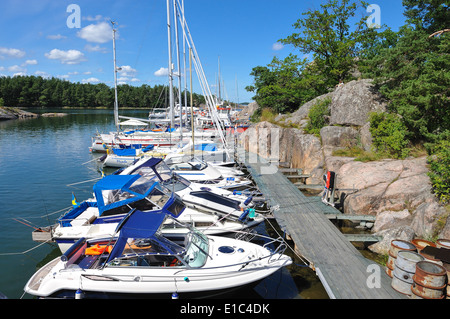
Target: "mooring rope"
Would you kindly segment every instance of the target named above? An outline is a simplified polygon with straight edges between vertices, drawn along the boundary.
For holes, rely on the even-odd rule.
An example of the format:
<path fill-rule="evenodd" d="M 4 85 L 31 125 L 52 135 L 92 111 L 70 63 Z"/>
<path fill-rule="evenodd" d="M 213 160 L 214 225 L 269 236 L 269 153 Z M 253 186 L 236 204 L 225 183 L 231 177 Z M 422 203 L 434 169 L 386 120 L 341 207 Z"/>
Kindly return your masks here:
<path fill-rule="evenodd" d="M 0 253 L 0 256 L 5 256 L 20 255 L 25 254 L 31 251 L 32 251 L 37 248 L 52 241 L 51 239 L 41 243 L 34 247 L 29 249 L 22 252 L 8 253 Z"/>

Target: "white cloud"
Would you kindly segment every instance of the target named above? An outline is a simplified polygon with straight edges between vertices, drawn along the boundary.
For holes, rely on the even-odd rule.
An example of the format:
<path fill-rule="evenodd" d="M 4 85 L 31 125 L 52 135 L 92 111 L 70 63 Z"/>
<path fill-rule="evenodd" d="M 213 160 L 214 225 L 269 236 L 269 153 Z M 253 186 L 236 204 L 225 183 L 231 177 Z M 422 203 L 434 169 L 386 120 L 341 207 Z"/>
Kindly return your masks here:
<path fill-rule="evenodd" d="M 82 83 L 96 83 L 100 82 L 100 80 L 94 77 L 90 77 L 92 78 L 84 79 L 83 78 Z"/>
<path fill-rule="evenodd" d="M 93 46 L 89 44 L 88 43 L 85 47 L 85 50 L 89 52 L 94 52 L 107 53 L 107 49 L 102 47 L 100 47 L 100 45 Z"/>
<path fill-rule="evenodd" d="M 58 60 L 63 64 L 77 64 L 83 61 L 85 61 L 84 54 L 81 52 L 77 50 L 71 50 L 65 51 L 57 49 L 52 49 L 49 53 L 45 53 L 45 56 L 49 59 Z"/>
<path fill-rule="evenodd" d="M 154 75 L 160 77 L 164 76 L 168 76 L 169 72 L 168 74 L 168 68 L 161 67 L 159 70 L 154 73 Z"/>
<path fill-rule="evenodd" d="M 90 75 L 93 73 L 91 71 L 87 71 L 82 73 L 85 75 Z"/>
<path fill-rule="evenodd" d="M 33 59 L 34 60 L 26 60 L 22 65 L 22 66 L 31 65 L 36 65 L 38 64 L 37 60 Z"/>
<path fill-rule="evenodd" d="M 112 27 L 109 23 L 105 22 L 101 22 L 97 24 L 93 24 L 89 25 L 77 32 L 77 36 L 89 42 L 98 43 L 105 43 L 112 40 Z"/>
<path fill-rule="evenodd" d="M 13 76 L 13 77 L 20 76 L 26 76 L 27 75 L 26 72 L 16 72 L 18 73 L 14 73 Z"/>
<path fill-rule="evenodd" d="M 8 71 L 11 72 L 20 73 L 28 71 L 24 68 L 18 65 L 14 65 L 9 67 L 8 66 Z"/>
<path fill-rule="evenodd" d="M 25 51 L 19 50 L 20 49 L 8 48 L 0 47 L 0 58 L 10 57 L 11 58 L 22 58 L 26 55 Z"/>
<path fill-rule="evenodd" d="M 44 71 L 36 71 L 35 74 L 36 76 L 40 76 L 44 78 L 50 78 L 51 76 L 50 74 Z"/>
<path fill-rule="evenodd" d="M 64 36 L 60 34 L 56 34 L 58 35 L 49 35 L 48 34 L 47 39 L 55 40 L 66 39 L 67 37 L 68 36 Z"/>
<path fill-rule="evenodd" d="M 283 44 L 282 44 L 278 42 L 274 43 L 272 46 L 272 50 L 277 51 L 279 51 L 283 49 L 284 48 Z"/>
<path fill-rule="evenodd" d="M 137 70 L 128 65 L 125 65 L 120 67 L 121 71 L 120 69 L 118 72 L 122 77 L 135 77 L 137 73 Z"/>
<path fill-rule="evenodd" d="M 1 66 L 0 67 L 0 71 L 4 71 L 5 69 L 5 67 Z"/>
<path fill-rule="evenodd" d="M 104 19 L 102 15 L 96 15 L 95 17 L 89 16 L 81 18 L 84 20 L 91 21 L 99 21 L 103 19 Z"/>

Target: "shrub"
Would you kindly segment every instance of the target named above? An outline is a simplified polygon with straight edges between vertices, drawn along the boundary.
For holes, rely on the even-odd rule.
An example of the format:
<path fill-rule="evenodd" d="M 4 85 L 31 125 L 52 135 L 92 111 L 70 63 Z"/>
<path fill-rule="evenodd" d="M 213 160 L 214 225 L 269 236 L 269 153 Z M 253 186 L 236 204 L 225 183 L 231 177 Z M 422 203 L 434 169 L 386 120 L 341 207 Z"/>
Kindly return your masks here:
<path fill-rule="evenodd" d="M 331 102 L 331 98 L 325 98 L 327 99 L 320 100 L 310 108 L 308 115 L 309 121 L 304 130 L 308 133 L 318 135 L 320 134 L 320 130 L 327 124 L 326 116 L 330 115 L 329 105 Z"/>
<path fill-rule="evenodd" d="M 428 174 L 432 183 L 433 188 L 434 192 L 440 201 L 444 203 L 450 203 L 450 140 L 441 140 L 433 149 L 433 153 L 428 159 L 430 166 L 430 171 Z"/>
<path fill-rule="evenodd" d="M 385 154 L 395 158 L 404 158 L 408 156 L 410 151 L 407 147 L 409 142 L 407 138 L 408 130 L 398 115 L 390 113 L 371 113 L 369 117 L 370 125 L 370 132 L 372 136 L 373 144 L 378 153 Z"/>

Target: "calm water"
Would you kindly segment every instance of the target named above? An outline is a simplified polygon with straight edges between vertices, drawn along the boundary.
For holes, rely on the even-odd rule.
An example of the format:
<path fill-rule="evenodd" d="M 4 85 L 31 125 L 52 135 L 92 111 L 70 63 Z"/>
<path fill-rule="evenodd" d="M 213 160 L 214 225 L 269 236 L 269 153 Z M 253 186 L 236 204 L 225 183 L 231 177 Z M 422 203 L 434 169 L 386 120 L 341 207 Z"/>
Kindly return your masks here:
<path fill-rule="evenodd" d="M 0 271 L 0 292 L 12 299 L 32 297 L 28 295 L 23 296 L 23 287 L 36 270 L 52 259 L 60 255 L 59 249 L 49 244 L 40 245 L 32 241 L 31 234 L 33 227 L 45 226 L 50 224 L 71 206 L 72 192 L 80 202 L 92 196 L 92 187 L 100 175 L 96 162 L 92 161 L 97 155 L 90 153 L 91 137 L 97 132 L 108 132 L 114 129 L 113 116 L 112 111 L 102 110 L 63 110 L 70 115 L 60 118 L 43 118 L 0 122 Z M 293 265 L 279 271 L 252 289 L 236 291 L 231 297 L 238 298 L 259 298 L 282 299 L 305 298 L 324 299 L 328 297 L 320 282 L 311 270 L 302 266 L 301 262 L 295 258 Z M 122 115 L 146 117 L 147 111 L 126 111 Z M 262 233 L 271 232 L 267 225 L 261 225 L 258 231 Z M 92 181 L 71 186 L 71 184 L 88 180 Z"/>

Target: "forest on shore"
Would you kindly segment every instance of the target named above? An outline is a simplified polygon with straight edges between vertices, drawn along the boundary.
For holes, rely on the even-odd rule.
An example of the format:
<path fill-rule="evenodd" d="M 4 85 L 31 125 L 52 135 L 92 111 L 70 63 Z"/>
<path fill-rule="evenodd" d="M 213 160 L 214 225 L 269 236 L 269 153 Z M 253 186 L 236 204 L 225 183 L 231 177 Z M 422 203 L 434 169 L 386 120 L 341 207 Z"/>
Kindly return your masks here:
<path fill-rule="evenodd" d="M 4 76 L 0 78 L 0 106 L 4 106 L 22 108 L 65 108 L 69 107 L 76 108 L 113 108 L 114 104 L 114 89 L 103 83 L 96 84 L 73 82 L 57 78 L 44 78 L 40 76 Z M 157 85 L 153 87 L 148 85 L 134 86 L 124 84 L 118 86 L 118 103 L 121 108 L 144 108 L 167 107 L 168 103 L 168 86 L 162 85 Z M 198 106 L 206 102 L 203 96 L 193 92 L 193 102 L 194 106 Z M 182 98 L 184 105 L 184 93 L 183 91 Z M 188 100 L 191 94 L 187 92 Z"/>

